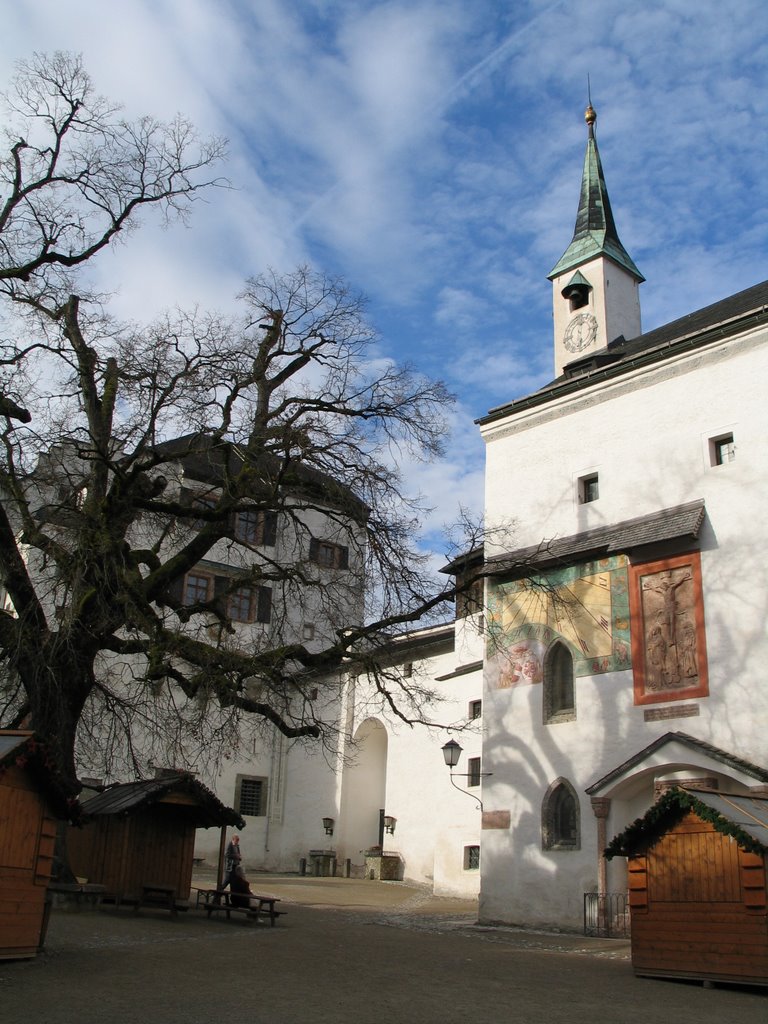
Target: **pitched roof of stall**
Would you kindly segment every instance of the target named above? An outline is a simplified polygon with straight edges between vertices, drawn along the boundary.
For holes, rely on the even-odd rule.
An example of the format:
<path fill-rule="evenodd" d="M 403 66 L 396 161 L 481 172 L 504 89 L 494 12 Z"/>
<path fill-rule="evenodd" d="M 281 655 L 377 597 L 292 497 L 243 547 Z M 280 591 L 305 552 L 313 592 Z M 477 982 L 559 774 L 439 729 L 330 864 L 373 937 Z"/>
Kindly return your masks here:
<path fill-rule="evenodd" d="M 573 238 L 565 252 L 549 275 L 550 279 L 575 268 L 600 255 L 604 255 L 627 270 L 641 283 L 644 279 L 619 239 L 610 203 L 594 130 L 597 115 L 590 104 L 585 114 L 589 132 L 583 170 L 580 197 Z"/>
<path fill-rule="evenodd" d="M 617 856 L 631 856 L 648 848 L 669 831 L 688 813 L 692 812 L 711 824 L 716 831 L 734 838 L 743 849 L 760 854 L 768 853 L 768 797 L 755 794 L 733 794 L 690 788 L 673 788 L 665 793 L 647 812 L 614 837 L 604 852 L 607 860 Z"/>
<path fill-rule="evenodd" d="M 196 827 L 206 827 L 228 825 L 245 828 L 245 821 L 238 812 L 220 802 L 213 792 L 187 773 L 172 773 L 159 778 L 111 785 L 95 796 L 82 802 L 85 817 L 112 815 L 128 815 L 139 809 L 156 803 L 172 792 L 184 793 L 197 801 L 193 809 Z"/>
<path fill-rule="evenodd" d="M 688 350 L 723 341 L 744 331 L 768 323 L 768 280 L 758 284 L 632 339 L 616 338 L 605 348 L 573 361 L 566 366 L 563 374 L 537 391 L 494 408 L 475 422 L 486 424 L 514 413 L 541 405 L 643 366 L 663 361 Z"/>

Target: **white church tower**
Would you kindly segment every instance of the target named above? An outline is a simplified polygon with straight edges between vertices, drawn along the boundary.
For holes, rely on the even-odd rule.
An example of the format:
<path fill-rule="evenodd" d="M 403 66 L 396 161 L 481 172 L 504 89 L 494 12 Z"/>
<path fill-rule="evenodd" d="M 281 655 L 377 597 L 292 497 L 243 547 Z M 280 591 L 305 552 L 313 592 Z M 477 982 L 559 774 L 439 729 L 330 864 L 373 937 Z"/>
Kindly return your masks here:
<path fill-rule="evenodd" d="M 555 376 L 560 376 L 568 363 L 603 349 L 619 337 L 630 339 L 641 334 L 639 285 L 644 279 L 620 241 L 616 229 L 606 187 L 594 130 L 597 114 L 590 104 L 585 112 L 588 134 L 579 205 L 573 238 L 566 251 L 548 276 L 553 284 Z"/>

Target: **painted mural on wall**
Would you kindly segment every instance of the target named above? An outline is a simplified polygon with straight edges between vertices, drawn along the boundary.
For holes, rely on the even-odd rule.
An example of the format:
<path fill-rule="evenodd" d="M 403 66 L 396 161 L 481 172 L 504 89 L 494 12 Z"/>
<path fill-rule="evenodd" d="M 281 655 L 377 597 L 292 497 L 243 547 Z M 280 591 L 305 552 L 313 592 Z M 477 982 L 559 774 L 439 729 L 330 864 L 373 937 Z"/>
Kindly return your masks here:
<path fill-rule="evenodd" d="M 688 699 L 708 694 L 707 667 L 700 564 L 700 554 L 692 553 L 671 559 L 632 566 L 630 572 L 630 586 L 635 697 L 635 703 L 642 704 L 666 700 Z"/>
<path fill-rule="evenodd" d="M 551 571 L 496 585 L 489 596 L 487 669 L 492 686 L 500 689 L 543 682 L 544 655 L 552 642 L 559 639 L 567 643 L 574 659 L 574 671 L 577 676 L 605 673 L 629 668 L 631 663 L 630 623 L 627 558 L 622 555 Z"/>

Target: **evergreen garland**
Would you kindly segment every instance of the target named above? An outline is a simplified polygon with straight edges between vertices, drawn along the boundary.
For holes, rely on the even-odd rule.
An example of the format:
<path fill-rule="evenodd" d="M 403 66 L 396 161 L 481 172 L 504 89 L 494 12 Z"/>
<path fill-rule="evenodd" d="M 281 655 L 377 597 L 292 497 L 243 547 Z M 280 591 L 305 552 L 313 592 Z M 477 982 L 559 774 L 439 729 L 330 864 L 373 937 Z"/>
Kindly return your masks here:
<path fill-rule="evenodd" d="M 611 841 L 604 851 L 604 856 L 609 860 L 617 856 L 630 856 L 651 846 L 683 818 L 686 812 L 691 811 L 712 825 L 715 830 L 722 834 L 731 836 L 746 851 L 761 855 L 768 853 L 768 848 L 731 821 L 698 799 L 691 793 L 681 789 L 675 788 L 666 792 L 643 817 L 637 819 Z"/>

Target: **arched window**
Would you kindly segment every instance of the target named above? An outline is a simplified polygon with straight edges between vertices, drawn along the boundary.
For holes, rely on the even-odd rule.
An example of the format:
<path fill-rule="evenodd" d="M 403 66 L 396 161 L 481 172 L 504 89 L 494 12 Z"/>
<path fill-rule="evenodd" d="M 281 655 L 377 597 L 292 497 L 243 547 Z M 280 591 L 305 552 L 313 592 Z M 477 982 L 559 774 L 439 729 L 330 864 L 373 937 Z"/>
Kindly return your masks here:
<path fill-rule="evenodd" d="M 570 651 L 564 643 L 557 641 L 551 645 L 545 656 L 544 665 L 544 682 L 543 701 L 544 723 L 552 723 L 575 720 L 576 716 L 573 659 Z"/>
<path fill-rule="evenodd" d="M 561 778 L 551 785 L 545 796 L 542 807 L 542 847 L 546 850 L 580 850 L 580 814 L 579 801 L 575 790 L 567 780 Z"/>

